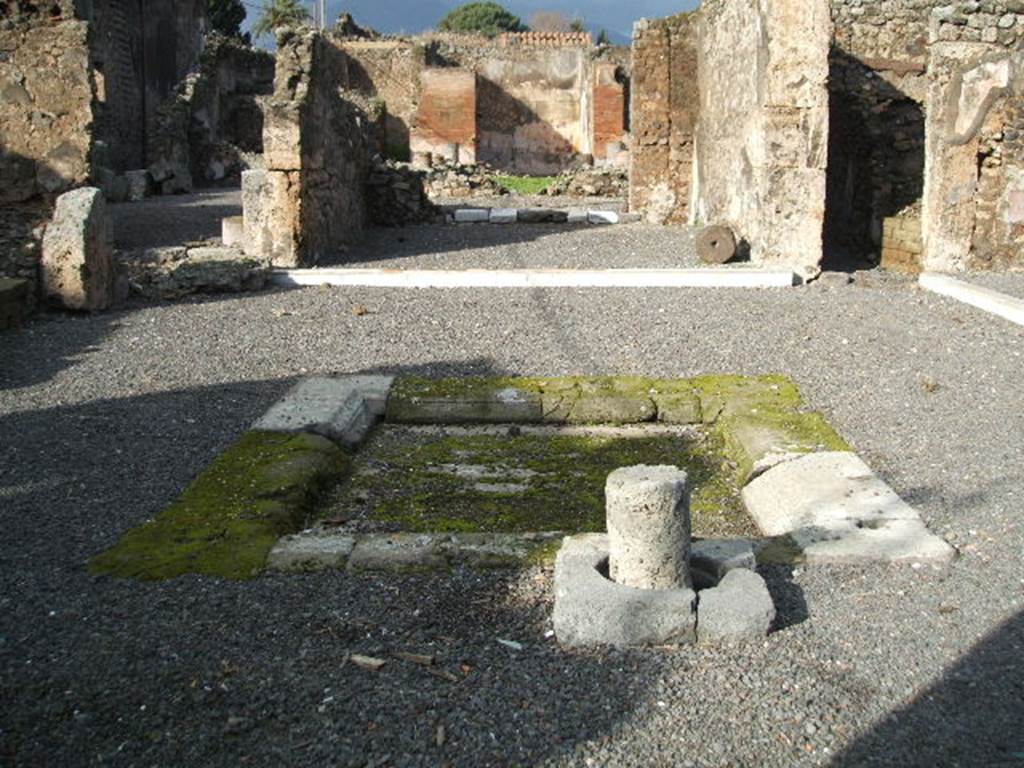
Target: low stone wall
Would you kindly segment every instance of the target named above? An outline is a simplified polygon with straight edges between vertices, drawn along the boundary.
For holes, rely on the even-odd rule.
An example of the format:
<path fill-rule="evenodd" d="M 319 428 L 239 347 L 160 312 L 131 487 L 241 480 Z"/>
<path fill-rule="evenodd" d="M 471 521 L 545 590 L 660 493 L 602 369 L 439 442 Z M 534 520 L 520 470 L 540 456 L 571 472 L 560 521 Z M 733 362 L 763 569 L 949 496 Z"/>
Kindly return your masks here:
<path fill-rule="evenodd" d="M 629 199 L 630 210 L 643 213 L 652 223 L 681 224 L 690 221 L 691 182 L 693 174 L 694 138 L 699 111 L 697 68 L 697 14 L 687 13 L 665 19 L 641 21 L 635 26 L 633 46 L 633 74 L 631 82 L 631 118 L 632 138 Z"/>
<path fill-rule="evenodd" d="M 309 266 L 317 263 L 323 255 L 359 240 L 367 221 L 364 185 L 369 174 L 373 122 L 367 113 L 368 105 L 357 104 L 358 95 L 343 91 L 349 58 L 342 48 L 329 37 L 312 32 L 282 36 L 278 41 L 277 66 L 274 93 L 267 106 L 264 139 L 266 171 L 250 171 L 243 174 L 243 205 L 245 212 L 246 252 L 281 267 Z"/>
<path fill-rule="evenodd" d="M 747 244 L 754 262 L 794 266 L 816 264 L 821 260 L 829 125 L 827 82 L 831 24 L 827 0 L 706 0 L 699 14 L 698 67 L 700 102 L 696 144 L 696 219 L 704 222 L 730 225 Z"/>
<path fill-rule="evenodd" d="M 880 265 L 883 269 L 910 274 L 916 274 L 922 271 L 924 258 L 921 217 L 918 210 L 901 215 L 887 218 L 882 222 L 882 235 Z"/>
<path fill-rule="evenodd" d="M 1019 49 L 1024 30 L 1024 16 L 1018 4 L 1004 1 L 983 4 L 961 1 L 933 11 L 927 119 L 927 176 L 924 201 L 924 235 L 927 269 L 950 270 L 969 268 L 1003 268 L 1024 265 L 1021 248 L 1024 244 L 1024 111 L 1021 106 L 1024 95 L 1024 56 Z"/>

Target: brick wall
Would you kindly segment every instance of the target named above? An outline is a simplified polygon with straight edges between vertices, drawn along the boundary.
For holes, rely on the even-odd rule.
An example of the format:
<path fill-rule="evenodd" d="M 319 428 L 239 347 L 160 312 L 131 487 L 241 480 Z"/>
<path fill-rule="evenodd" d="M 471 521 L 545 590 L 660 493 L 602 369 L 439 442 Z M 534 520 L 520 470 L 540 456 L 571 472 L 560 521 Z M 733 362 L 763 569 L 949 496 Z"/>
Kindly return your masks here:
<path fill-rule="evenodd" d="M 699 99 L 697 72 L 697 17 L 695 13 L 637 23 L 634 31 L 631 87 L 631 108 L 630 209 L 645 214 L 649 220 L 660 223 L 679 224 L 687 223 L 690 217 L 691 180 L 693 174 L 694 134 L 697 122 Z"/>
<path fill-rule="evenodd" d="M 593 80 L 593 153 L 596 160 L 610 162 L 614 164 L 619 162 L 628 138 L 626 99 L 626 91 L 623 74 L 618 66 L 613 62 L 595 62 Z M 628 154 L 624 157 L 628 162 Z"/>

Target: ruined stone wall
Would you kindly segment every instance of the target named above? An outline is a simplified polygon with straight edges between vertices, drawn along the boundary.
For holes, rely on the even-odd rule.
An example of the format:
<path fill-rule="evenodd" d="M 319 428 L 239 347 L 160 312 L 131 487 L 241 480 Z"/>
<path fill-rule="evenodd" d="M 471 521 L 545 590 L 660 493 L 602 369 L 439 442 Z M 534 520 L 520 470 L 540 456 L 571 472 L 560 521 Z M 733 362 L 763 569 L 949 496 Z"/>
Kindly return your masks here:
<path fill-rule="evenodd" d="M 88 25 L 81 20 L 43 17 L 0 28 L 0 131 L 0 204 L 24 201 L 42 194 L 53 194 L 86 182 L 89 177 L 94 94 L 88 44 Z"/>
<path fill-rule="evenodd" d="M 198 65 L 178 86 L 176 93 L 160 107 L 147 143 L 148 164 L 166 192 L 186 191 L 194 185 L 202 186 L 236 178 L 250 164 L 246 156 L 263 152 L 263 102 L 274 90 L 274 57 L 269 53 L 251 48 L 236 40 L 212 34 Z"/>
<path fill-rule="evenodd" d="M 116 173 L 145 167 L 150 161 L 147 152 L 157 126 L 159 109 L 175 92 L 182 79 L 197 66 L 202 52 L 206 27 L 206 2 L 202 0 L 181 0 L 171 3 L 160 0 L 129 2 L 122 0 L 89 0 L 80 4 L 80 14 L 91 22 L 93 55 L 100 92 L 98 101 L 96 134 L 98 149 L 95 164 Z"/>
<path fill-rule="evenodd" d="M 698 69 L 700 100 L 696 145 L 697 181 L 695 217 L 702 222 L 729 224 L 748 245 L 754 262 L 800 266 L 817 263 L 821 260 L 827 159 L 828 121 L 828 54 L 831 37 L 831 22 L 827 0 L 706 0 L 700 11 Z"/>
<path fill-rule="evenodd" d="M 365 106 L 357 104 L 357 95 L 343 90 L 350 57 L 333 39 L 312 31 L 279 38 L 274 93 L 266 109 L 264 133 L 265 172 L 250 171 L 243 175 L 243 206 L 245 210 L 246 249 L 251 255 L 271 259 L 277 267 L 313 266 L 324 256 L 360 239 L 367 220 L 364 186 L 368 176 L 373 126 Z"/>
<path fill-rule="evenodd" d="M 924 176 L 924 102 L 927 89 L 928 15 L 936 0 L 831 0 L 834 34 L 830 62 L 830 138 L 825 239 L 828 256 L 838 261 L 871 262 L 878 259 L 884 221 L 920 203 Z"/>
<path fill-rule="evenodd" d="M 594 154 L 594 49 L 583 35 L 558 36 L 540 41 L 514 36 L 495 39 L 466 35 L 439 34 L 422 38 L 383 40 L 345 40 L 340 43 L 351 59 L 348 87 L 383 101 L 387 115 L 386 154 L 401 158 L 409 154 L 419 115 L 436 116 L 441 105 L 430 104 L 435 94 L 423 91 L 422 83 L 438 84 L 436 79 L 423 80 L 423 71 L 446 68 L 464 70 L 476 76 L 477 134 L 477 160 L 517 173 L 544 174 L 562 171 L 579 156 Z M 428 125 L 421 141 L 429 143 L 432 127 Z M 442 102 L 449 98 L 442 88 L 435 92 Z M 608 114 L 607 97 L 602 109 Z"/>
<path fill-rule="evenodd" d="M 644 213 L 654 223 L 683 224 L 690 220 L 691 181 L 693 175 L 694 137 L 699 111 L 697 33 L 696 14 L 688 13 L 664 19 L 639 21 L 634 31 L 632 63 L 630 121 L 631 139 L 629 206 L 631 210 Z"/>
<path fill-rule="evenodd" d="M 95 94 L 88 45 L 88 24 L 74 18 L 71 2 L 52 3 L 34 13 L 20 13 L 21 6 L 0 4 L 0 277 L 24 278 L 30 282 L 29 303 L 33 306 L 38 289 L 38 266 L 43 228 L 53 210 L 53 198 L 63 191 L 89 181 Z"/>
<path fill-rule="evenodd" d="M 434 158 L 467 165 L 475 164 L 477 155 L 477 78 L 473 72 L 458 68 L 426 68 L 420 75 L 420 105 L 411 142 L 411 149 L 414 157 L 428 154 Z"/>
<path fill-rule="evenodd" d="M 380 147 L 383 154 L 393 160 L 410 160 L 410 135 L 419 108 L 421 91 L 421 74 L 426 66 L 426 49 L 420 42 L 407 39 L 384 40 L 341 40 L 340 44 L 349 57 L 345 87 L 381 101 L 380 107 L 385 115 L 384 135 Z"/>
<path fill-rule="evenodd" d="M 932 34 L 927 107 L 927 168 L 923 216 L 925 266 L 930 269 L 999 268 L 1024 266 L 1024 109 L 1024 55 L 1019 48 L 1024 35 L 1024 13 L 1018 3 L 1003 0 L 987 3 L 959 2 L 936 9 L 932 17 Z"/>

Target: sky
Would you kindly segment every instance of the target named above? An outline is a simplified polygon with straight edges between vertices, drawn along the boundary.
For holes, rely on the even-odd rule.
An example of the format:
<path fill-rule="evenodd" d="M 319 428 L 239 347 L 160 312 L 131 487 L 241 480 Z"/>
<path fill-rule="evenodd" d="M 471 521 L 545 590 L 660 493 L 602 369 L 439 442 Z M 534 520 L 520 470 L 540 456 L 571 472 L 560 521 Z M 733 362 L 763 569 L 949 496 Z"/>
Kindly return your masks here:
<path fill-rule="evenodd" d="M 582 17 L 596 34 L 601 28 L 608 31 L 614 43 L 623 44 L 630 40 L 633 21 L 642 18 L 657 18 L 692 9 L 697 5 L 697 0 L 507 0 L 498 2 L 527 22 L 534 13 L 540 10 L 560 11 L 571 18 Z M 433 27 L 448 11 L 462 4 L 463 0 L 328 0 L 328 18 L 333 21 L 343 11 L 351 12 L 358 24 L 372 27 L 383 33 L 417 33 Z M 248 25 L 258 14 L 259 0 L 244 0 L 249 11 Z M 312 9 L 312 0 L 305 0 Z"/>

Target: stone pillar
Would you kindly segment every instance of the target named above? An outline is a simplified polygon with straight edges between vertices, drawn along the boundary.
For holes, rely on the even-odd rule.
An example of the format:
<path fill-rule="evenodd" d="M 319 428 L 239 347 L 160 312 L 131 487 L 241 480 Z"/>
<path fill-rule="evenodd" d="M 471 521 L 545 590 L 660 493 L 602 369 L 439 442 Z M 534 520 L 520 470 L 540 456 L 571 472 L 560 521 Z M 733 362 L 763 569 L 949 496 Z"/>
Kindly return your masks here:
<path fill-rule="evenodd" d="M 110 234 L 110 223 L 103 194 L 98 188 L 87 187 L 65 193 L 57 198 L 54 216 L 43 237 L 40 270 L 44 295 L 50 300 L 70 310 L 98 311 L 109 308 L 117 298 L 117 275 Z"/>
<path fill-rule="evenodd" d="M 616 583 L 640 589 L 667 589 L 688 588 L 691 584 L 689 563 L 691 528 L 687 474 L 674 466 L 639 466 L 619 468 L 608 476 L 606 487 L 606 506 L 609 541 L 609 576 Z"/>

